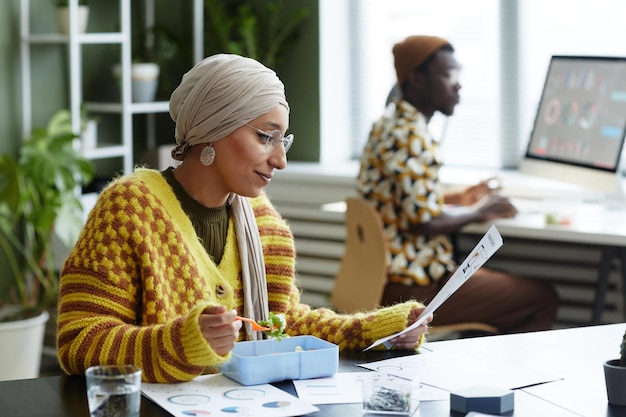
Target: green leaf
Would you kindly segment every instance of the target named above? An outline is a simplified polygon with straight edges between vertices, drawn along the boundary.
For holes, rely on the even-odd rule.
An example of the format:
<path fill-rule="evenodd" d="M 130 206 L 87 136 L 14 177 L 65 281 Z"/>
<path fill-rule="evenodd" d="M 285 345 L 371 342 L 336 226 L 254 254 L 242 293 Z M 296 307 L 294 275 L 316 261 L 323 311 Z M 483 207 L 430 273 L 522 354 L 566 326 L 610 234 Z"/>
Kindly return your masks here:
<path fill-rule="evenodd" d="M 284 338 L 289 336 L 285 333 L 286 325 L 286 320 L 283 314 L 275 314 L 269 311 L 268 320 L 262 320 L 258 322 L 262 326 L 271 328 L 270 330 L 262 332 L 268 336 L 268 337 L 273 338 L 279 341 Z"/>
<path fill-rule="evenodd" d="M 257 3 L 244 0 L 205 0 L 206 19 L 208 23 L 205 38 L 205 54 L 210 55 L 218 53 L 232 53 L 250 57 L 258 60 L 270 68 L 274 68 L 285 55 L 286 51 L 297 37 L 297 32 L 310 12 L 305 8 L 299 8 L 288 17 L 284 11 L 285 1 L 274 0 L 264 3 L 265 7 L 254 7 Z"/>
<path fill-rule="evenodd" d="M 53 248 L 55 229 L 64 231 L 62 238 L 66 245 L 71 246 L 70 238 L 78 236 L 77 228 L 82 228 L 81 206 L 77 196 L 77 188 L 91 180 L 94 172 L 92 163 L 81 155 L 75 146 L 77 135 L 71 131 L 71 119 L 67 110 L 61 110 L 52 116 L 45 129 L 40 127 L 34 128 L 30 137 L 22 143 L 17 158 L 11 155 L 0 155 L 0 249 L 6 256 L 13 279 L 11 289 L 12 301 L 21 304 L 24 311 L 45 309 L 56 297 L 58 289 L 58 279 Z"/>

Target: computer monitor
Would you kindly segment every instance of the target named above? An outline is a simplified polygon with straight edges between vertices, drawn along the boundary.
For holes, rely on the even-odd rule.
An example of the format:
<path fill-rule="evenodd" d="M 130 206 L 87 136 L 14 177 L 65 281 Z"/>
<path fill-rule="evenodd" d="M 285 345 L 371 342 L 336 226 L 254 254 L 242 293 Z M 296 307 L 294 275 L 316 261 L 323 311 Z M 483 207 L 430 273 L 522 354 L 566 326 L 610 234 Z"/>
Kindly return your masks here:
<path fill-rule="evenodd" d="M 527 149 L 518 169 L 523 173 L 574 184 L 610 195 L 621 190 L 620 159 L 626 132 L 626 57 L 556 56 L 552 56 Z"/>

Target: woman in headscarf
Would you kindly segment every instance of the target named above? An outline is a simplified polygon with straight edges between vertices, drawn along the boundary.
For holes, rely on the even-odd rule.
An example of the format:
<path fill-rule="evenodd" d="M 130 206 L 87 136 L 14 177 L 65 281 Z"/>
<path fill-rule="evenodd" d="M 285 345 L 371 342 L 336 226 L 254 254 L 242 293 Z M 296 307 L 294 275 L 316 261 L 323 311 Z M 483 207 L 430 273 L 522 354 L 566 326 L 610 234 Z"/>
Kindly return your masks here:
<path fill-rule="evenodd" d="M 313 309 L 301 303 L 295 281 L 295 251 L 292 233 L 262 191 L 277 170 L 286 168 L 286 155 L 294 135 L 285 136 L 290 116 L 283 85 L 274 72 L 253 59 L 223 54 L 206 58 L 184 75 L 181 83 L 171 96 L 170 113 L 176 124 L 176 144 L 172 156 L 181 163 L 162 172 L 141 168 L 114 180 L 102 191 L 73 250 L 66 261 L 61 274 L 57 343 L 59 363 L 67 374 L 82 374 L 90 365 L 133 363 L 142 368 L 144 381 L 165 382 L 189 380 L 205 372 L 216 372 L 220 364 L 227 360 L 236 341 L 259 339 L 261 334 L 242 324 L 237 315 L 265 321 L 270 312 L 285 315 L 287 335 L 315 335 L 338 345 L 340 349 L 363 349 L 377 339 L 399 332 L 415 321 L 424 306 L 412 301 L 373 311 L 344 316 L 327 309 Z M 424 324 L 390 341 L 399 349 L 417 349 L 428 327 Z"/>

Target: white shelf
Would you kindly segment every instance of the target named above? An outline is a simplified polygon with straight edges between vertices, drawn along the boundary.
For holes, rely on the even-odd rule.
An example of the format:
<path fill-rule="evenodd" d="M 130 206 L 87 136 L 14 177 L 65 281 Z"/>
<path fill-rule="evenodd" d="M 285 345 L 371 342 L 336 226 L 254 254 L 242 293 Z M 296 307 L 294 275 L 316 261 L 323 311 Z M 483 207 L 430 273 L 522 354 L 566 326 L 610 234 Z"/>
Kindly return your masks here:
<path fill-rule="evenodd" d="M 115 157 L 123 157 L 129 150 L 128 148 L 122 145 L 112 145 L 101 144 L 97 148 L 87 149 L 83 149 L 82 152 L 85 157 L 94 160 L 99 159 L 103 159 Z"/>
<path fill-rule="evenodd" d="M 131 103 L 125 107 L 123 103 L 106 103 L 86 102 L 85 107 L 87 110 L 98 113 L 114 113 L 112 114 L 120 113 L 127 111 L 132 114 L 140 114 L 161 113 L 169 111 L 169 101 L 159 101 L 157 102 L 153 102 Z"/>
<path fill-rule="evenodd" d="M 115 33 L 99 33 L 77 34 L 75 39 L 77 43 L 82 45 L 91 44 L 122 44 L 125 35 L 121 33 Z M 45 34 L 36 34 L 26 35 L 23 40 L 31 44 L 68 44 L 71 40 L 69 35 L 58 34 L 54 33 L 47 33 Z"/>
<path fill-rule="evenodd" d="M 119 23 L 119 32 L 94 33 L 96 32 L 78 33 L 78 0 L 70 0 L 69 5 L 70 13 L 69 34 L 53 33 L 33 33 L 30 26 L 31 8 L 39 6 L 41 2 L 29 0 L 20 0 L 21 50 L 23 104 L 23 130 L 25 137 L 32 129 L 32 103 L 42 99 L 41 93 L 38 97 L 32 89 L 31 45 L 66 45 L 68 52 L 68 73 L 66 77 L 69 85 L 68 94 L 73 130 L 79 132 L 81 127 L 81 109 L 83 105 L 91 114 L 119 114 L 121 126 L 120 143 L 111 144 L 97 143 L 95 147 L 81 149 L 87 159 L 123 158 L 123 172 L 130 173 L 133 168 L 133 115 L 146 114 L 147 127 L 146 148 L 156 147 L 154 114 L 169 112 L 169 103 L 165 101 L 145 103 L 132 103 L 131 72 L 131 0 L 120 0 L 116 3 L 105 0 L 90 0 L 118 9 Z M 120 60 L 122 71 L 121 79 L 120 98 L 119 102 L 84 102 L 82 88 L 83 78 L 82 45 L 113 44 L 119 45 L 121 53 Z M 193 0 L 193 16 L 194 64 L 203 58 L 203 42 L 204 30 L 203 26 L 204 4 L 203 0 Z M 145 27 L 152 27 L 154 23 L 154 0 L 145 0 Z M 96 19 L 97 15 L 89 18 Z"/>

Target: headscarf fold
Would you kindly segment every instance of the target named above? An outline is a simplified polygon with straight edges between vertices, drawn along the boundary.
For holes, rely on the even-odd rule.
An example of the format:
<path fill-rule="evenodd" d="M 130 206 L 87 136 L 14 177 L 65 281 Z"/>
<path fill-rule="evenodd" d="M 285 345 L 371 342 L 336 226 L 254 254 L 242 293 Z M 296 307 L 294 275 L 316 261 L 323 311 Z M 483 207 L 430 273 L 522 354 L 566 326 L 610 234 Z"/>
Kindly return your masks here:
<path fill-rule="evenodd" d="M 245 124 L 281 105 L 289 109 L 284 92 L 284 85 L 273 71 L 255 60 L 236 55 L 218 54 L 206 58 L 198 63 L 184 75 L 180 84 L 171 95 L 169 106 L 170 114 L 176 125 L 175 137 L 177 145 L 172 152 L 172 157 L 177 160 L 183 160 L 189 147 L 203 143 L 214 142 L 222 139 Z M 232 193 L 228 200 L 232 210 L 241 263 L 244 298 L 244 315 L 255 320 L 268 320 L 268 297 L 263 252 L 254 214 L 248 198 Z M 258 334 L 246 323 L 246 336 L 248 340 L 258 340 Z"/>

